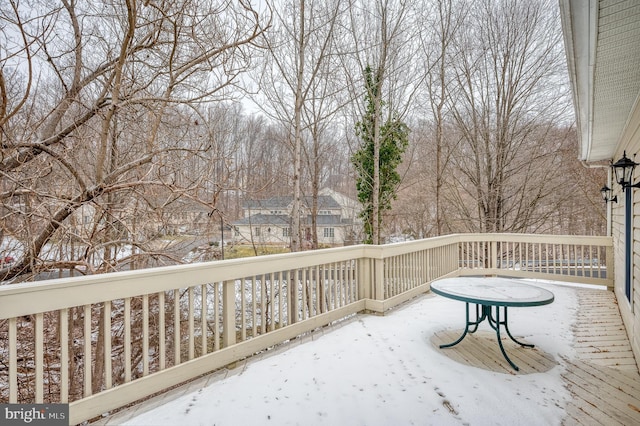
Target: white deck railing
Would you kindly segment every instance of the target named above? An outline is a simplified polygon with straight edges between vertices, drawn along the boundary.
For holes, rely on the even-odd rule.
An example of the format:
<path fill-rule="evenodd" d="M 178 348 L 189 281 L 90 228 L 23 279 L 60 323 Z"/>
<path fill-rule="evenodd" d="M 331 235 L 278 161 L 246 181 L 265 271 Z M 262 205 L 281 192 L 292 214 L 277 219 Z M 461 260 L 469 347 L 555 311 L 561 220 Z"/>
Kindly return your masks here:
<path fill-rule="evenodd" d="M 362 245 L 306 252 L 258 257 L 2 286 L 0 292 L 0 403 L 70 403 L 70 424 L 76 424 L 244 358 L 333 322 L 363 311 L 383 312 L 429 289 L 429 282 L 442 277 L 461 275 L 504 275 L 518 277 L 541 278 L 613 286 L 613 254 L 611 238 L 510 234 L 459 234 L 410 242 L 379 246 Z"/>

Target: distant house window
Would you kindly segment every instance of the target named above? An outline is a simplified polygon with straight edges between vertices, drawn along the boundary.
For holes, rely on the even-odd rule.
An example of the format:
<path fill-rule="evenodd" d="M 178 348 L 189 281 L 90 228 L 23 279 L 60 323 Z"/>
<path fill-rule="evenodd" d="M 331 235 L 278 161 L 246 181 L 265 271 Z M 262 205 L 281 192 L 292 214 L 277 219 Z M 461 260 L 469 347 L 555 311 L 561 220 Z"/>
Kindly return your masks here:
<path fill-rule="evenodd" d="M 261 234 L 260 230 L 261 231 L 260 227 L 255 227 L 254 230 L 254 236 L 258 237 L 258 236 L 262 235 Z"/>
<path fill-rule="evenodd" d="M 323 232 L 323 236 L 326 238 L 333 238 L 334 236 L 334 228 L 324 228 Z"/>
<path fill-rule="evenodd" d="M 86 225 L 91 223 L 91 216 L 87 215 L 84 215 L 83 218 L 83 223 Z"/>
<path fill-rule="evenodd" d="M 289 237 L 291 236 L 291 232 L 289 227 L 285 227 L 284 229 L 283 227 L 283 237 Z"/>

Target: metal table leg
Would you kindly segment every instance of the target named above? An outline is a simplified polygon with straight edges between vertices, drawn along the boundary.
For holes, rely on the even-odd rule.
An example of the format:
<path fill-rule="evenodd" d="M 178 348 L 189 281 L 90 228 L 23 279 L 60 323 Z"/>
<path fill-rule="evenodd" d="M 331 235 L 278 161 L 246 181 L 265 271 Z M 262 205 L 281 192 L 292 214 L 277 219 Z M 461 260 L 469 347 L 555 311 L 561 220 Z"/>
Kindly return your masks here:
<path fill-rule="evenodd" d="M 476 308 L 476 321 L 470 321 L 469 304 L 470 303 L 466 302 L 466 315 L 465 328 L 462 335 L 455 341 L 451 343 L 447 344 L 443 344 L 438 347 L 442 348 L 446 348 L 454 346 L 461 342 L 468 333 L 472 334 L 476 332 L 480 323 L 482 323 L 487 317 L 487 313 L 483 305 L 482 313 L 480 313 L 480 308 L 478 304 L 475 304 Z M 472 327 L 470 330 L 470 326 Z"/>
<path fill-rule="evenodd" d="M 490 326 L 495 330 L 500 350 L 507 361 L 517 372 L 520 368 L 510 359 L 502 343 L 500 333 L 500 326 L 504 325 L 506 332 L 510 339 L 521 346 L 533 348 L 534 345 L 521 342 L 515 339 L 512 335 L 508 327 L 508 315 L 506 305 L 504 308 L 504 320 L 500 321 L 500 307 L 496 305 L 496 314 L 494 319 L 491 305 L 480 305 L 476 304 L 476 317 L 475 321 L 470 321 L 469 304 L 470 303 L 466 302 L 466 315 L 465 328 L 461 336 L 452 343 L 439 345 L 440 348 L 448 348 L 457 345 L 465 338 L 467 334 L 476 332 L 480 323 L 487 319 Z"/>

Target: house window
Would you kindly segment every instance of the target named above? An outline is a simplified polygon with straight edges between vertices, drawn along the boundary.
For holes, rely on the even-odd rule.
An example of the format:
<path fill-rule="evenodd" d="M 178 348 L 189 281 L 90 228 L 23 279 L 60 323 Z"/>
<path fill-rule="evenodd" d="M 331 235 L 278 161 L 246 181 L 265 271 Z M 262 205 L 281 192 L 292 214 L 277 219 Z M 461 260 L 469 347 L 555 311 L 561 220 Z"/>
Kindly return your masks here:
<path fill-rule="evenodd" d="M 283 231 L 283 237 L 289 237 L 291 236 L 291 232 L 289 227 L 284 227 L 282 231 Z"/>
<path fill-rule="evenodd" d="M 254 230 L 254 236 L 259 237 L 261 234 L 260 230 L 261 231 L 260 227 L 255 227 Z"/>
<path fill-rule="evenodd" d="M 323 232 L 323 236 L 326 238 L 333 238 L 334 236 L 334 228 L 324 228 Z"/>

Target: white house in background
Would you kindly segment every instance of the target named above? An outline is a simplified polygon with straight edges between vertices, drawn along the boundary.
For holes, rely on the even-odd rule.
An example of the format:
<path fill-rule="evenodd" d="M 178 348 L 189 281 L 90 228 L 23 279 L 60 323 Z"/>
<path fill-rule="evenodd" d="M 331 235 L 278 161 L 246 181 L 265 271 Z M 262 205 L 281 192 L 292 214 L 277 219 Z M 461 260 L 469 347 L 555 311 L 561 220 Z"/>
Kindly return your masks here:
<path fill-rule="evenodd" d="M 359 216 L 362 209 L 362 206 L 360 202 L 345 195 L 329 188 L 324 188 L 319 191 L 319 195 L 332 197 L 341 207 L 341 215 L 344 221 L 346 218 L 356 224 L 362 225 L 362 220 Z"/>
<path fill-rule="evenodd" d="M 231 224 L 235 228 L 234 242 L 239 244 L 246 243 L 271 244 L 288 246 L 291 241 L 291 235 L 293 200 L 293 196 L 285 196 L 256 200 L 246 200 L 243 205 L 243 217 Z M 331 195 L 319 195 L 317 219 L 318 242 L 319 246 L 340 246 L 353 240 L 354 228 L 358 226 L 353 214 L 353 201 L 343 195 L 330 191 Z M 312 240 L 312 220 L 311 213 L 312 197 L 304 197 L 302 201 L 302 216 L 301 220 L 302 232 L 301 238 L 303 244 L 310 244 Z M 336 201 L 337 196 L 341 202 Z"/>
<path fill-rule="evenodd" d="M 580 159 L 590 167 L 606 167 L 623 158 L 640 162 L 640 2 L 625 0 L 559 0 L 569 74 L 571 79 L 580 145 Z M 608 272 L 614 268 L 614 285 L 618 303 L 635 356 L 640 360 L 640 189 L 620 185 L 609 173 L 609 182 L 602 182 L 614 192 L 608 197 L 608 232 L 612 237 L 615 256 L 615 265 L 607 265 Z M 636 172 L 630 183 L 637 183 L 640 167 L 636 167 Z"/>

